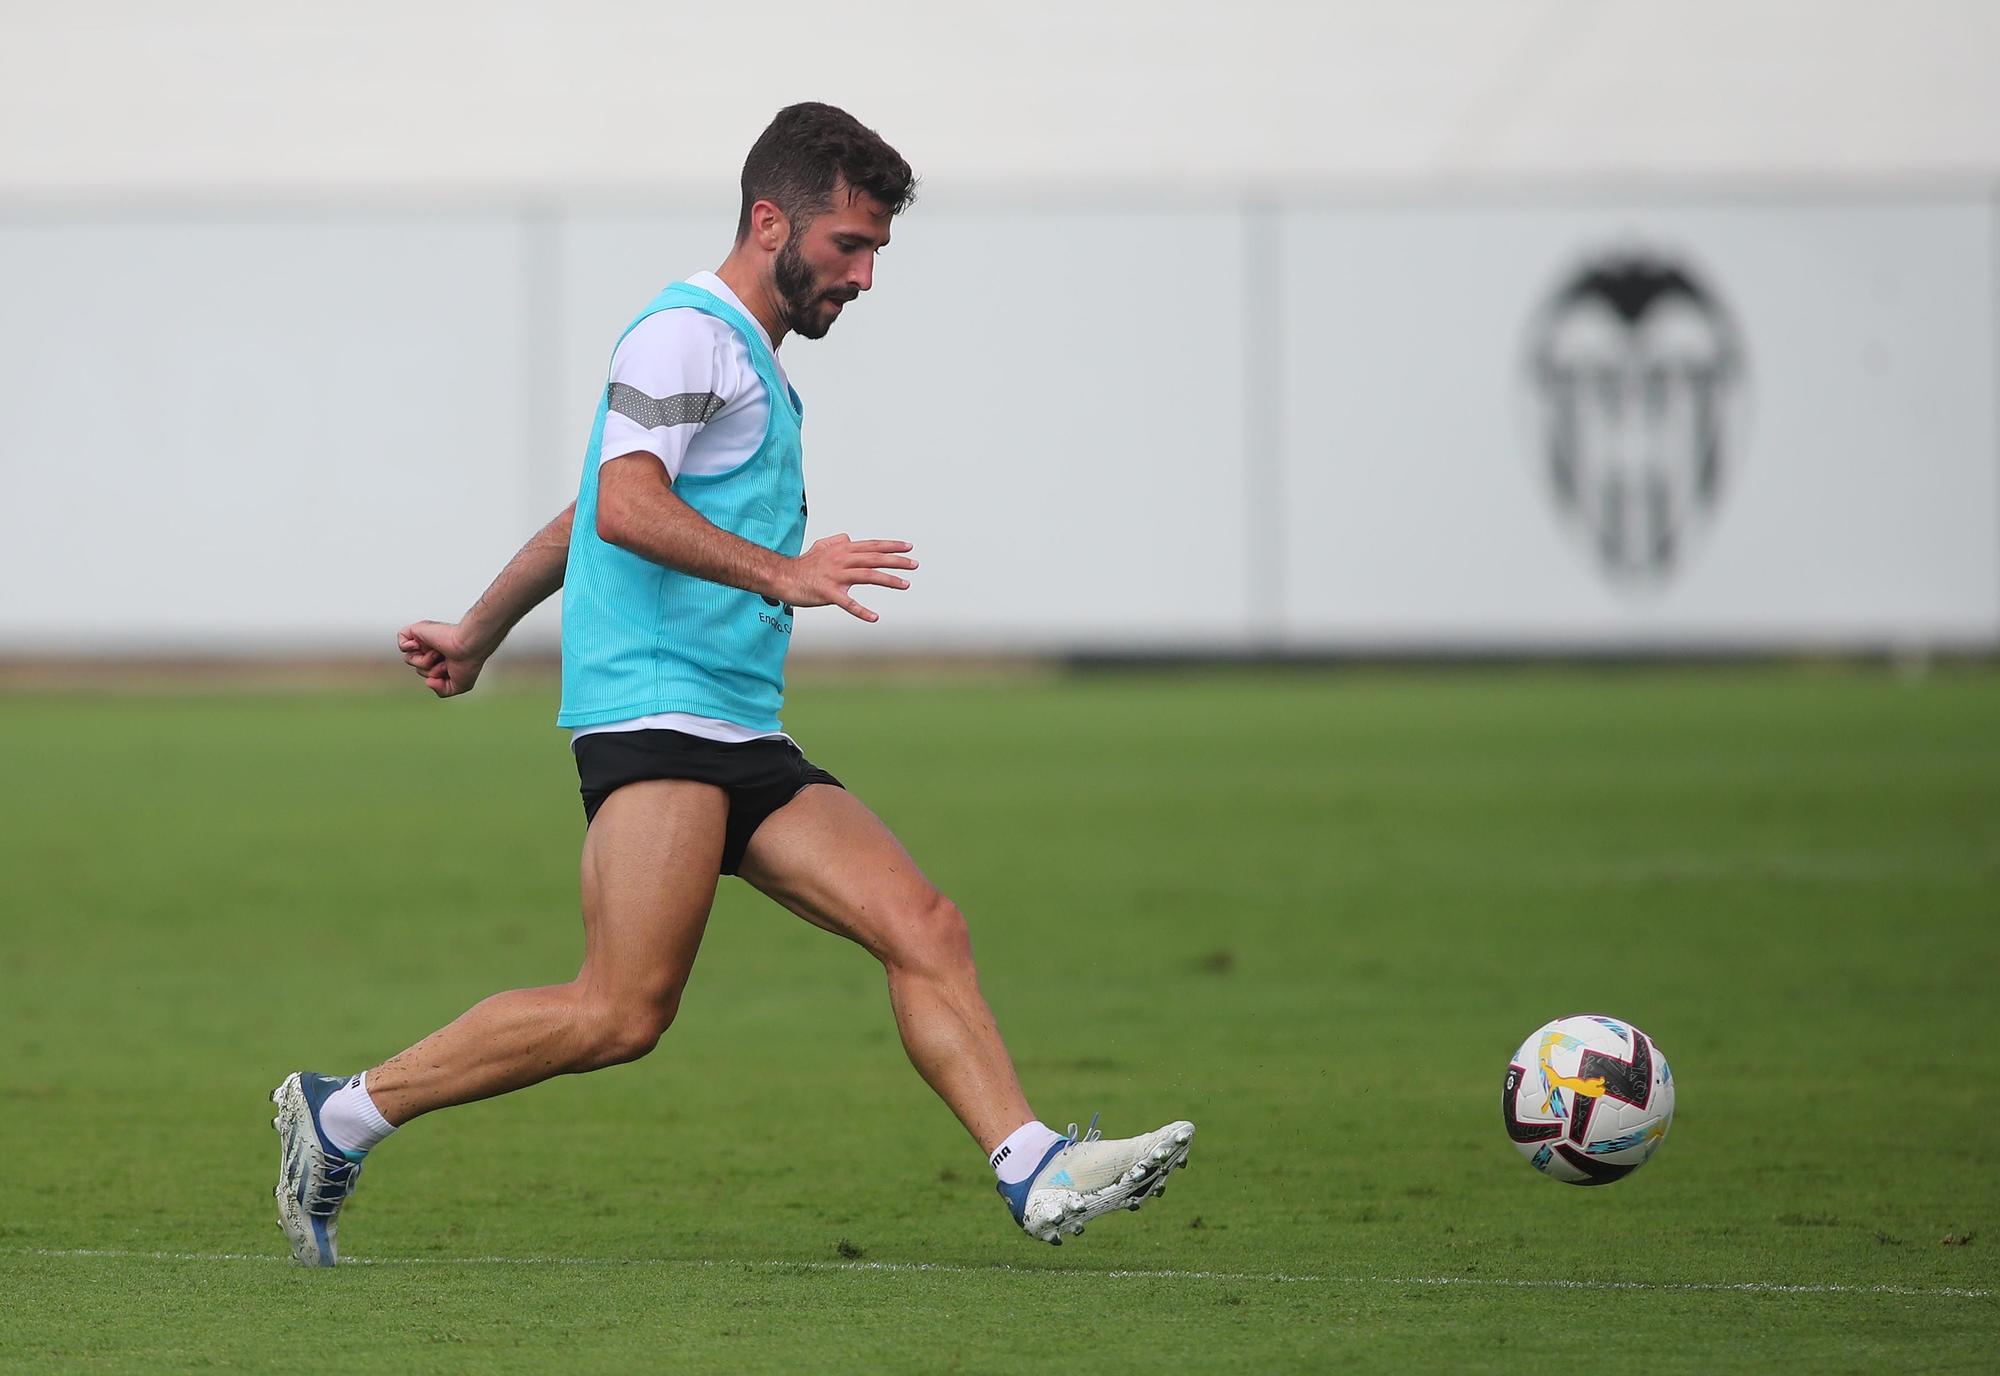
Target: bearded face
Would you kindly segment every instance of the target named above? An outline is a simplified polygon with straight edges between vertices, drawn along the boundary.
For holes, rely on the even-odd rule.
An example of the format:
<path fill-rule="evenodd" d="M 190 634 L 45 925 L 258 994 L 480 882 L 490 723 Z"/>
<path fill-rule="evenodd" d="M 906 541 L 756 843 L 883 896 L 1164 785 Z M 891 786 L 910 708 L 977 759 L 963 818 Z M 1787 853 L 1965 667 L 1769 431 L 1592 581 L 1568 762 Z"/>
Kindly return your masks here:
<path fill-rule="evenodd" d="M 789 224 L 784 242 L 774 251 L 771 282 L 785 329 L 811 339 L 823 338 L 846 305 L 872 286 L 876 254 L 889 244 L 892 212 L 876 198 L 838 184 L 829 202 L 810 215 L 800 212 Z"/>
<path fill-rule="evenodd" d="M 843 305 L 858 296 L 858 289 L 838 284 L 838 274 L 831 281 L 816 273 L 806 258 L 802 244 L 810 230 L 809 226 L 791 236 L 777 254 L 774 263 L 774 279 L 787 329 L 805 338 L 818 339 L 827 333 Z"/>

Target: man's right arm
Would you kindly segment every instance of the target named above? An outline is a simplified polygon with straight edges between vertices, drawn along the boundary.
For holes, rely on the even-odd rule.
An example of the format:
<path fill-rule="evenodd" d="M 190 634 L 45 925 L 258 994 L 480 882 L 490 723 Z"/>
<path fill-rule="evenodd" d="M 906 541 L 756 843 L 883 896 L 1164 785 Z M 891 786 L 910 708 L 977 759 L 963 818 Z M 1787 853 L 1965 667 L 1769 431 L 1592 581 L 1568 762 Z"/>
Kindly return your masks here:
<path fill-rule="evenodd" d="M 397 634 L 399 652 L 438 697 L 448 697 L 472 691 L 484 664 L 519 620 L 563 585 L 574 511 L 573 502 L 535 534 L 510 561 L 458 623 L 419 621 L 403 627 Z"/>
<path fill-rule="evenodd" d="M 665 466 L 650 451 L 623 454 L 602 464 L 598 477 L 597 533 L 602 540 L 675 570 L 799 607 L 835 605 L 864 621 L 874 622 L 878 614 L 853 599 L 849 590 L 860 583 L 907 589 L 907 580 L 887 570 L 914 570 L 919 565 L 906 554 L 913 548 L 907 542 L 888 540 L 853 541 L 844 534 L 825 537 L 796 558 L 789 558 L 719 528 L 674 494 Z"/>

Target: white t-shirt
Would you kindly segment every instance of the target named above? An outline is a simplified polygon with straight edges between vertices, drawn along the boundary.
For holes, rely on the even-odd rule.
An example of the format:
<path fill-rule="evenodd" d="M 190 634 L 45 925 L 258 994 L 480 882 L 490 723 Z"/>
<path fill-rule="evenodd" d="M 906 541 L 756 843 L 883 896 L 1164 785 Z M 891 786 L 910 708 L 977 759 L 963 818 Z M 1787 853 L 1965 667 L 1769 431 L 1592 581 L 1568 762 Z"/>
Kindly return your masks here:
<path fill-rule="evenodd" d="M 638 452 L 650 453 L 664 465 L 669 477 L 725 473 L 747 460 L 762 445 L 769 419 L 767 395 L 740 334 L 727 323 L 693 309 L 668 309 L 650 315 L 623 337 L 612 358 L 608 384 L 609 400 L 598 463 Z M 595 733 L 665 728 L 716 741 L 735 742 L 766 738 L 789 739 L 781 732 L 761 732 L 719 719 L 669 712 L 574 729 L 571 740 Z M 716 273 L 698 272 L 685 279 L 740 312 L 770 345 L 762 326 Z M 779 363 L 780 381 L 790 385 Z"/>

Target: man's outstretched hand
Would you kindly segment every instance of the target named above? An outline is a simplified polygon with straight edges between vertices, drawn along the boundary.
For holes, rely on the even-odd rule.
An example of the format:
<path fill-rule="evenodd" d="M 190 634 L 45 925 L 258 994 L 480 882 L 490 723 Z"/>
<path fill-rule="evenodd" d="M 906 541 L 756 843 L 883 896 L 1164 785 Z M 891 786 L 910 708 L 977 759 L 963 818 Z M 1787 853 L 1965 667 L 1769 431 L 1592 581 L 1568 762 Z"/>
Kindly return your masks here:
<path fill-rule="evenodd" d="M 856 585 L 867 584 L 907 590 L 909 581 L 886 570 L 915 570 L 919 564 L 906 553 L 913 548 L 908 542 L 889 540 L 852 540 L 845 533 L 824 537 L 791 561 L 784 600 L 798 607 L 837 606 L 866 622 L 878 621 L 878 614 L 854 600 L 849 591 Z"/>
<path fill-rule="evenodd" d="M 477 649 L 460 624 L 421 621 L 405 627 L 397 633 L 398 647 L 406 663 L 424 679 L 426 685 L 441 699 L 471 692 L 488 655 Z"/>

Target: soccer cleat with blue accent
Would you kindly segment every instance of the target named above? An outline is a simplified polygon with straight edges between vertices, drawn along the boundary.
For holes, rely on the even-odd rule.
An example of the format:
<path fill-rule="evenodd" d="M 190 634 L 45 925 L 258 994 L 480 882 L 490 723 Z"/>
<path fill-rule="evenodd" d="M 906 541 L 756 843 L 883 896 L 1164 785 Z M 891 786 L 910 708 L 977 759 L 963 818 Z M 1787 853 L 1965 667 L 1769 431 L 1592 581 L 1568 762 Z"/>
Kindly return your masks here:
<path fill-rule="evenodd" d="M 319 1126 L 319 1111 L 325 1100 L 347 1082 L 343 1077 L 296 1071 L 269 1095 L 279 1109 L 272 1122 L 280 1137 L 280 1173 L 275 1191 L 279 1225 L 286 1236 L 295 1259 L 303 1265 L 329 1267 L 337 1264 L 336 1230 L 339 1211 L 354 1191 L 363 1164 L 332 1146 Z"/>
<path fill-rule="evenodd" d="M 1146 1199 L 1163 1196 L 1167 1173 L 1186 1164 L 1195 1130 L 1193 1123 L 1176 1120 L 1147 1135 L 1124 1139 L 1102 1139 L 1093 1116 L 1089 1129 L 1080 1135 L 1072 1122 L 1068 1136 L 1055 1144 L 1028 1180 L 1016 1185 L 996 1185 L 1018 1224 L 1030 1237 L 1060 1246 L 1064 1234 L 1081 1235 L 1087 1222 L 1114 1209 L 1138 1210 Z"/>

